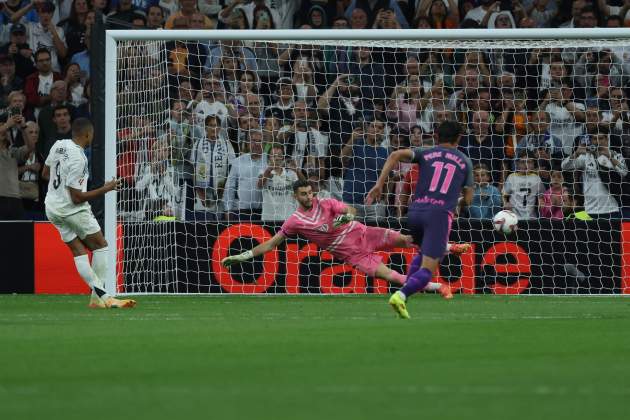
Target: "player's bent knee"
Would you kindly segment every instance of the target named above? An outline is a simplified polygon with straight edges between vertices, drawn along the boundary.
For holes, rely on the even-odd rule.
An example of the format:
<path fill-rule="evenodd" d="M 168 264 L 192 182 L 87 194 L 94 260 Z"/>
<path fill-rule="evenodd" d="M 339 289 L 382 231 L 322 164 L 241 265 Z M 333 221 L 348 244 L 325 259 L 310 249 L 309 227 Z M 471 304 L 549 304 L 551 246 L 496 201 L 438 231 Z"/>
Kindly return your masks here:
<path fill-rule="evenodd" d="M 90 250 L 93 251 L 109 246 L 101 231 L 86 236 L 83 241 Z"/>
<path fill-rule="evenodd" d="M 88 251 L 85 246 L 82 242 L 78 237 L 75 237 L 74 239 L 66 243 L 66 244 L 70 249 L 74 257 L 85 255 L 89 252 Z"/>

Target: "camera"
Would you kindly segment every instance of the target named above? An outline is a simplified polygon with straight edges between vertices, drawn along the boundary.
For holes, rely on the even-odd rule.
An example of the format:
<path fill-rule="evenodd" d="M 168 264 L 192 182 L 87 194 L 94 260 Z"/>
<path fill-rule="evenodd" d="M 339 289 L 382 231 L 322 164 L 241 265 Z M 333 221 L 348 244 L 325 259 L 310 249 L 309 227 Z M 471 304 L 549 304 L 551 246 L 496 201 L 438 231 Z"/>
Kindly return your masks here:
<path fill-rule="evenodd" d="M 589 135 L 583 135 L 580 139 L 580 145 L 585 147 L 587 151 L 592 152 L 596 152 L 598 147 L 597 145 L 592 143 Z"/>

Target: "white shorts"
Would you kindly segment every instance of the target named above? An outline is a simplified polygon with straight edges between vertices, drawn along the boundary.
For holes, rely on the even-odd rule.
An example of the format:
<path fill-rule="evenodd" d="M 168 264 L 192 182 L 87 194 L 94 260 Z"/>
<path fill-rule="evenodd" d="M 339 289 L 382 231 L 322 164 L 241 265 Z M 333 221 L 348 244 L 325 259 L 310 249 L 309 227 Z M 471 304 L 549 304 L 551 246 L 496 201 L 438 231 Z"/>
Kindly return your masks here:
<path fill-rule="evenodd" d="M 74 214 L 67 216 L 61 216 L 53 213 L 48 209 L 46 209 L 46 214 L 49 220 L 57 229 L 60 233 L 63 242 L 67 243 L 78 237 L 82 240 L 89 235 L 99 232 L 101 229 L 91 210 L 87 209 L 82 210 Z"/>

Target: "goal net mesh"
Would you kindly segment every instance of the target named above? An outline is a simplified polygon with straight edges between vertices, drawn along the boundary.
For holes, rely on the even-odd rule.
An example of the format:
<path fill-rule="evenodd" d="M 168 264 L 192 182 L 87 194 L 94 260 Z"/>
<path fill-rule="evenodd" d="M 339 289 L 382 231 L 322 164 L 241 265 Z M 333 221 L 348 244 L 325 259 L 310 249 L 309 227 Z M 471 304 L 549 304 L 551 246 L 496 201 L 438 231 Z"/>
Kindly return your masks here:
<path fill-rule="evenodd" d="M 586 294 L 627 292 L 623 279 L 621 238 L 624 233 L 621 216 L 629 213 L 626 160 L 630 151 L 630 112 L 627 103 L 630 43 L 624 40 L 352 41 L 173 41 L 117 41 L 116 108 L 117 173 L 124 183 L 117 195 L 117 218 L 119 222 L 118 293 L 387 293 L 394 289 L 383 280 L 373 278 L 301 238 L 291 238 L 271 252 L 225 270 L 219 260 L 244 251 L 273 236 L 296 208 L 291 186 L 296 179 L 308 179 L 319 198 L 334 198 L 357 208 L 359 222 L 406 232 L 406 214 L 419 173 L 414 164 L 401 164 L 391 175 L 382 202 L 365 206 L 364 196 L 374 184 L 388 154 L 400 148 L 434 146 L 434 129 L 442 120 L 459 120 L 464 132 L 459 147 L 475 164 L 473 204 L 454 218 L 450 241 L 472 243 L 471 250 L 460 256 L 446 254 L 437 277 L 459 293 Z M 374 250 L 392 269 L 405 273 L 415 249 Z M 506 207 L 519 215 L 518 231 L 508 236 L 493 230 L 492 216 Z"/>

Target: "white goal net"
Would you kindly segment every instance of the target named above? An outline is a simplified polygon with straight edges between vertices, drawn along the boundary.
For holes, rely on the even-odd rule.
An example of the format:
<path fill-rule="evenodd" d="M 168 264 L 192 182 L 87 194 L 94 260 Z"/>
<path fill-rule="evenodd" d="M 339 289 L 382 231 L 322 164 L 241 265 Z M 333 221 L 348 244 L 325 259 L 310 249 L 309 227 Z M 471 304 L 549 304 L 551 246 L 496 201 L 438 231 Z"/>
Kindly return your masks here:
<path fill-rule="evenodd" d="M 418 31 L 407 31 L 408 40 L 356 40 L 332 39 L 330 30 L 320 39 L 304 40 L 304 31 L 292 31 L 293 40 L 218 39 L 221 31 L 196 33 L 179 31 L 150 33 L 162 39 L 142 39 L 141 31 L 109 31 L 108 64 L 116 70 L 107 83 L 111 120 L 107 136 L 110 164 L 124 184 L 108 207 L 109 243 L 116 243 L 118 293 L 387 293 L 394 289 L 382 279 L 372 278 L 301 238 L 291 238 L 272 252 L 226 269 L 219 262 L 226 256 L 243 252 L 272 237 L 296 208 L 291 186 L 297 179 L 307 179 L 320 198 L 332 197 L 356 208 L 360 223 L 406 231 L 405 217 L 419 174 L 414 164 L 402 164 L 391 174 L 383 201 L 365 206 L 365 194 L 374 184 L 389 153 L 400 148 L 434 146 L 434 128 L 444 120 L 459 121 L 464 132 L 459 147 L 475 164 L 473 204 L 455 216 L 449 241 L 473 244 L 463 256 L 445 255 L 438 278 L 460 293 L 587 294 L 630 293 L 628 257 L 630 235 L 622 220 L 630 215 L 630 196 L 626 160 L 630 155 L 630 39 L 601 37 L 601 32 L 583 33 L 583 39 L 532 36 L 533 32 L 512 31 L 501 39 L 489 38 L 503 32 L 477 31 L 473 38 L 470 31 L 455 31 L 446 39 L 421 39 Z M 398 248 L 378 252 L 378 256 L 393 269 L 404 274 L 416 250 Z M 518 231 L 507 236 L 494 230 L 491 219 L 501 209 L 510 209 L 519 216 Z M 260 39 L 272 32 L 248 31 Z"/>

